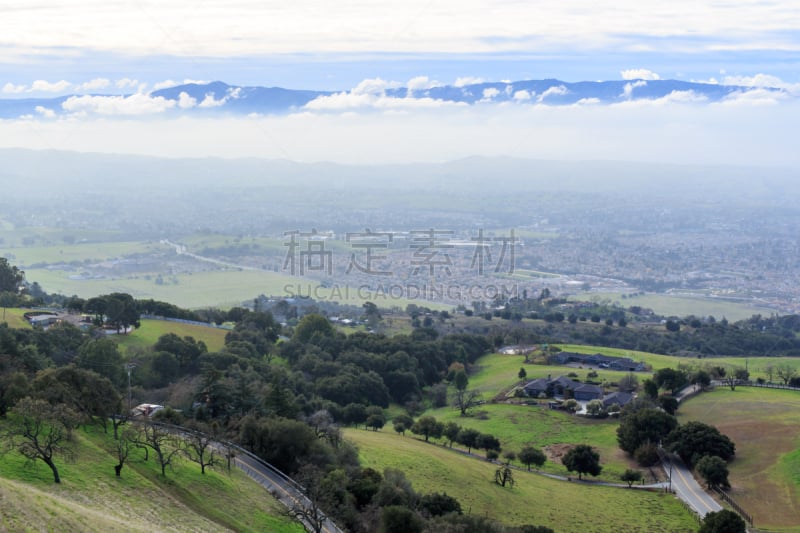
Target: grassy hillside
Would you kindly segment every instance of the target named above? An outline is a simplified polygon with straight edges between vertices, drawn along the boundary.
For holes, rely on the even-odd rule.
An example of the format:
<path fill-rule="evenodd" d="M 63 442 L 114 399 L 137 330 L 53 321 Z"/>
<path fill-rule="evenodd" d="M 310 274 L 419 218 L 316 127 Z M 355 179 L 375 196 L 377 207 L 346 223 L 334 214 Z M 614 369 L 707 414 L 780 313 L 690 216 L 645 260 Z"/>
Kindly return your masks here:
<path fill-rule="evenodd" d="M 386 468 L 398 468 L 403 470 L 418 492 L 444 492 L 460 500 L 464 513 L 486 515 L 509 524 L 536 524 L 549 526 L 559 533 L 582 531 L 625 533 L 658 531 L 662 533 L 695 531 L 698 523 L 682 506 L 676 498 L 667 494 L 565 482 L 522 471 L 514 472 L 517 483 L 514 488 L 503 488 L 493 482 L 496 466 L 481 460 L 470 458 L 441 446 L 426 443 L 411 437 L 403 437 L 388 431 L 376 432 L 350 429 L 345 432 L 346 438 L 357 445 L 362 464 L 380 471 Z"/>
<path fill-rule="evenodd" d="M 224 339 L 228 331 L 223 329 L 159 320 L 142 319 L 140 327 L 128 335 L 120 335 L 114 337 L 122 347 L 149 347 L 155 344 L 162 335 L 169 333 L 173 333 L 181 337 L 190 336 L 199 341 L 203 341 L 210 352 L 219 351 L 224 345 Z"/>
<path fill-rule="evenodd" d="M 755 526 L 772 531 L 800 531 L 800 392 L 746 387 L 737 387 L 735 391 L 725 388 L 702 394 L 687 401 L 678 412 L 682 424 L 689 420 L 698 420 L 714 425 L 736 443 L 736 457 L 729 465 L 732 488 L 731 494 L 754 518 Z"/>
<path fill-rule="evenodd" d="M 282 533 L 298 533 L 304 530 L 281 515 L 282 509 L 267 491 L 235 469 L 229 474 L 223 470 L 201 475 L 196 464 L 186 462 L 180 463 L 163 478 L 154 459 L 146 463 L 138 450 L 133 453 L 120 478 L 115 477 L 113 467 L 116 458 L 104 450 L 110 439 L 94 428 L 75 432 L 79 447 L 72 462 L 58 461 L 62 484 L 53 484 L 51 471 L 43 463 L 29 464 L 15 451 L 7 452 L 0 460 L 0 531 L 57 531 L 61 532 L 110 531 L 272 531 Z"/>
<path fill-rule="evenodd" d="M 12 308 L 8 308 L 6 309 L 0 309 L 0 323 L 5 322 L 12 328 L 29 328 L 31 327 L 24 317 L 24 314 L 27 310 Z"/>

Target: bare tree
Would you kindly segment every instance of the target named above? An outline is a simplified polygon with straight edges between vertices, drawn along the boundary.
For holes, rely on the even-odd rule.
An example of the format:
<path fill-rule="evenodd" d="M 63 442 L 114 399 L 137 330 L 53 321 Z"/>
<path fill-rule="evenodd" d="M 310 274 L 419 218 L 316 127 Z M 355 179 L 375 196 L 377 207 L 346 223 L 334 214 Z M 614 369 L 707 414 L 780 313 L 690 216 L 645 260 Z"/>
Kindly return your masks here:
<path fill-rule="evenodd" d="M 183 453 L 190 461 L 200 465 L 201 469 L 201 474 L 205 474 L 206 467 L 212 467 L 219 463 L 216 455 L 215 442 L 212 437 L 198 431 L 192 431 L 183 435 L 184 446 Z"/>
<path fill-rule="evenodd" d="M 25 397 L 19 401 L 11 411 L 5 435 L 7 444 L 10 448 L 15 449 L 30 461 L 42 460 L 52 471 L 55 483 L 60 483 L 60 476 L 54 461 L 56 454 L 68 459 L 74 454 L 72 434 L 72 430 L 79 421 L 79 415 L 63 404 L 52 405 L 44 400 Z"/>
<path fill-rule="evenodd" d="M 137 424 L 137 433 L 135 445 L 153 450 L 161 468 L 162 477 L 166 475 L 166 467 L 171 465 L 181 449 L 176 441 L 176 437 L 166 429 L 149 421 Z"/>
<path fill-rule="evenodd" d="M 788 364 L 782 364 L 777 366 L 776 371 L 779 378 L 783 380 L 786 386 L 797 374 L 797 369 Z"/>
<path fill-rule="evenodd" d="M 471 408 L 482 403 L 482 396 L 480 392 L 476 390 L 458 389 L 458 387 L 455 391 L 453 398 L 453 406 L 459 409 L 461 416 L 466 416 Z"/>
<path fill-rule="evenodd" d="M 132 447 L 136 438 L 136 431 L 132 428 L 127 428 L 114 443 L 113 452 L 117 454 L 118 464 L 114 466 L 116 477 L 121 477 L 121 472 L 125 463 L 129 456 Z"/>
<path fill-rule="evenodd" d="M 322 471 L 314 465 L 306 464 L 301 467 L 296 478 L 301 487 L 302 498 L 294 498 L 287 512 L 290 517 L 300 522 L 314 533 L 321 533 L 324 529 L 326 518 L 322 508 L 327 500 L 327 492 L 322 482 L 324 476 Z"/>
<path fill-rule="evenodd" d="M 516 482 L 513 475 L 513 471 L 510 466 L 506 463 L 496 470 L 495 475 L 495 483 L 504 487 L 508 484 L 512 489 Z"/>

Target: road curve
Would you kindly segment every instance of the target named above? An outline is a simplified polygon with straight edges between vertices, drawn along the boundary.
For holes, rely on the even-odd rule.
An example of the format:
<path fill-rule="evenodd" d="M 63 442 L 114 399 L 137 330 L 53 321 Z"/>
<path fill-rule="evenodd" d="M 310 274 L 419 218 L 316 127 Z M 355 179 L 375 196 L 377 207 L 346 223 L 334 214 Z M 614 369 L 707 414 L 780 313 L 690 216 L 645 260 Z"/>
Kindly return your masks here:
<path fill-rule="evenodd" d="M 722 510 L 722 506 L 707 493 L 697 482 L 694 478 L 691 472 L 679 458 L 675 457 L 669 457 L 663 456 L 662 463 L 666 474 L 670 476 L 672 488 L 678 497 L 689 505 L 701 518 L 710 512 L 716 512 Z"/>

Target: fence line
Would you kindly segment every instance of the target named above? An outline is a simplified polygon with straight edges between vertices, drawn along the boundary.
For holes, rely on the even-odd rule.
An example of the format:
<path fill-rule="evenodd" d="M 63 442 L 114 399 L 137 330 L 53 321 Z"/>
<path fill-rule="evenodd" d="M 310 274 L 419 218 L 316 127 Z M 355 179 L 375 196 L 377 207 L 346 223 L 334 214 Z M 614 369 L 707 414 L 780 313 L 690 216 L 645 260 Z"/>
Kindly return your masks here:
<path fill-rule="evenodd" d="M 224 326 L 206 322 L 175 318 L 167 317 L 156 315 L 143 314 L 140 318 L 147 319 L 181 323 L 190 325 L 194 325 L 219 329 L 223 329 L 228 330 L 233 329 L 229 326 Z"/>
<path fill-rule="evenodd" d="M 738 514 L 744 518 L 747 523 L 752 527 L 754 527 L 754 523 L 751 515 L 744 510 L 733 498 L 723 491 L 717 487 L 715 487 L 715 491 L 718 493 L 722 500 L 729 504 Z"/>

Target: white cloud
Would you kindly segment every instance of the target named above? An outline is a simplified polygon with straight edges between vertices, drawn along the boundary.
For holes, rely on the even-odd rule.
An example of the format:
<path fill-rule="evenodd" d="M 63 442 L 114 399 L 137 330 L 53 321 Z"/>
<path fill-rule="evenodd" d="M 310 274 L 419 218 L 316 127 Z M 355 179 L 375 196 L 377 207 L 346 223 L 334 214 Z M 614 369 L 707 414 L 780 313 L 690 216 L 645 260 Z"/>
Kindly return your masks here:
<path fill-rule="evenodd" d="M 44 106 L 36 106 L 35 109 L 36 113 L 40 115 L 45 118 L 54 118 L 56 115 L 55 111 L 51 109 L 43 107 Z"/>
<path fill-rule="evenodd" d="M 646 69 L 628 69 L 620 72 L 621 77 L 625 80 L 657 80 L 661 79 L 660 75 L 650 70 Z"/>
<path fill-rule="evenodd" d="M 482 78 L 478 77 L 472 77 L 469 76 L 465 77 L 461 77 L 457 78 L 453 84 L 456 87 L 463 87 L 469 85 L 480 84 L 486 81 Z"/>
<path fill-rule="evenodd" d="M 187 93 L 183 91 L 179 94 L 178 107 L 182 109 L 188 109 L 196 106 L 198 101 Z"/>
<path fill-rule="evenodd" d="M 216 101 L 214 94 L 210 93 L 207 93 L 204 98 L 197 107 L 204 108 L 210 108 L 219 107 L 225 104 L 228 100 L 227 96 L 220 99 Z"/>
<path fill-rule="evenodd" d="M 62 80 L 52 83 L 45 80 L 35 80 L 32 84 L 28 92 L 63 92 L 69 89 L 72 85 L 69 81 Z"/>
<path fill-rule="evenodd" d="M 17 94 L 25 92 L 28 88 L 24 85 L 16 85 L 9 82 L 2 87 L 2 92 L 8 94 Z"/>
<path fill-rule="evenodd" d="M 62 108 L 69 113 L 83 116 L 88 114 L 132 116 L 158 114 L 175 107 L 176 102 L 162 97 L 152 97 L 145 94 L 137 93 L 129 96 L 92 96 L 88 95 L 78 96 L 72 96 L 62 103 Z"/>
<path fill-rule="evenodd" d="M 551 86 L 538 96 L 537 101 L 542 102 L 547 98 L 554 95 L 558 96 L 565 95 L 569 93 L 568 89 L 565 86 L 562 85 L 558 86 Z"/>
<path fill-rule="evenodd" d="M 111 84 L 110 80 L 105 78 L 96 78 L 82 84 L 76 86 L 75 89 L 78 91 L 91 91 L 95 90 L 104 89 L 110 86 Z"/>
<path fill-rule="evenodd" d="M 643 80 L 638 80 L 632 83 L 626 83 L 623 89 L 623 93 L 619 96 L 629 99 L 632 97 L 633 91 L 636 88 L 646 86 L 647 82 Z"/>
<path fill-rule="evenodd" d="M 418 76 L 409 80 L 406 85 L 410 93 L 421 91 L 435 87 L 442 86 L 443 84 L 437 81 L 429 79 L 427 76 Z"/>
<path fill-rule="evenodd" d="M 155 83 L 153 87 L 153 91 L 174 87 L 181 85 L 192 84 L 204 85 L 210 82 L 202 80 L 185 79 L 182 81 L 176 81 L 170 79 Z"/>
<path fill-rule="evenodd" d="M 760 73 L 753 76 L 727 76 L 723 78 L 723 84 L 728 85 L 734 85 L 747 87 L 768 88 L 776 88 L 783 89 L 794 95 L 800 95 L 800 83 L 789 83 L 776 76 Z"/>
<path fill-rule="evenodd" d="M 757 87 L 752 89 L 743 91 L 738 91 L 730 94 L 720 103 L 723 105 L 741 105 L 754 106 L 775 105 L 788 99 L 789 95 L 784 92 L 775 91 L 760 87 Z"/>
<path fill-rule="evenodd" d="M 514 100 L 519 101 L 529 101 L 533 97 L 532 93 L 526 90 L 520 90 L 515 92 L 513 96 Z"/>
<path fill-rule="evenodd" d="M 495 88 L 485 88 L 482 93 L 482 100 L 485 101 L 489 101 L 491 100 L 495 97 L 500 94 L 499 90 Z"/>
<path fill-rule="evenodd" d="M 60 0 L 39 0 L 35 2 L 16 2 L 14 8 L 3 11 L 3 44 L 22 51 L 89 49 L 137 55 L 151 54 L 216 57 L 326 51 L 343 52 L 451 52 L 465 54 L 499 51 L 562 50 L 567 46 L 586 49 L 621 42 L 631 48 L 645 49 L 657 47 L 661 53 L 692 45 L 697 49 L 707 49 L 723 44 L 733 47 L 758 47 L 769 50 L 796 50 L 800 7 L 796 2 L 720 2 L 712 0 L 676 0 L 653 7 L 653 2 L 627 2 L 611 10 L 593 0 L 573 0 L 569 2 L 520 2 L 516 0 L 443 0 L 431 4 L 430 0 L 411 0 L 379 6 L 356 0 L 286 4 L 259 0 L 238 0 L 232 5 L 224 0 L 148 2 L 145 8 L 139 3 L 122 0 L 83 0 L 77 3 Z M 656 35 L 656 43 L 647 39 L 642 34 Z M 704 37 L 687 45 L 686 38 Z"/>
<path fill-rule="evenodd" d="M 466 107 L 467 104 L 434 99 L 426 97 L 408 98 L 402 98 L 388 97 L 383 94 L 346 92 L 342 92 L 331 95 L 319 97 L 307 103 L 303 108 L 310 111 L 337 112 L 360 110 L 387 111 L 404 111 L 418 109 L 431 109 L 453 107 Z"/>
<path fill-rule="evenodd" d="M 130 89 L 135 88 L 139 85 L 139 81 L 135 79 L 127 78 L 123 78 L 115 81 L 115 86 L 120 89 Z"/>
<path fill-rule="evenodd" d="M 374 163 L 451 160 L 472 155 L 502 155 L 555 160 L 627 160 L 684 164 L 787 165 L 800 169 L 800 152 L 796 148 L 796 126 L 800 121 L 800 101 L 791 99 L 767 107 L 745 99 L 721 104 L 689 105 L 675 101 L 631 101 L 612 105 L 530 106 L 444 106 L 434 101 L 424 103 L 430 107 L 415 109 L 413 100 L 344 93 L 345 97 L 365 99 L 375 105 L 319 111 L 310 106 L 300 113 L 288 116 L 203 118 L 164 118 L 154 115 L 145 120 L 122 120 L 108 116 L 70 120 L 41 120 L 32 128 L 30 122 L 0 120 L 0 145 L 99 152 L 134 153 L 172 157 L 203 156 L 284 158 L 301 161 L 327 160 L 348 163 Z M 687 95 L 672 95 L 678 101 Z"/>
<path fill-rule="evenodd" d="M 391 88 L 398 87 L 400 84 L 396 82 L 389 82 L 379 78 L 374 78 L 370 79 L 363 79 L 351 92 L 355 94 L 383 94 L 387 88 Z"/>

